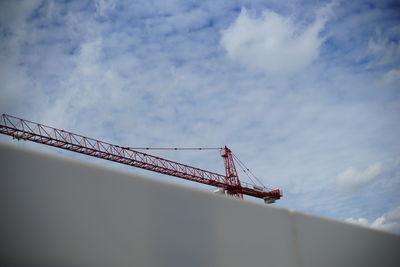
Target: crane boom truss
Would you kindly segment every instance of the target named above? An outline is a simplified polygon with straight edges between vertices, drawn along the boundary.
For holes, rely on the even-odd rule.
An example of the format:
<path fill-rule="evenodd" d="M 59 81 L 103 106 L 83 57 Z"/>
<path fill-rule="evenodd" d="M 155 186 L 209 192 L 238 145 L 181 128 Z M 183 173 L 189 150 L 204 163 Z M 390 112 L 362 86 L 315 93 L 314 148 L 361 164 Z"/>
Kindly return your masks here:
<path fill-rule="evenodd" d="M 73 133 L 15 117 L 9 115 L 3 114 L 0 119 L 0 133 L 11 136 L 17 139 L 28 140 L 34 142 L 100 158 L 160 173 L 165 174 L 200 183 L 225 189 L 228 193 L 238 195 L 244 194 L 258 198 L 269 199 L 279 199 L 281 195 L 279 190 L 274 190 L 270 191 L 257 189 L 252 188 L 250 184 L 244 183 L 238 180 L 233 180 L 226 176 L 162 158 L 134 150 L 128 147 L 123 147 Z"/>

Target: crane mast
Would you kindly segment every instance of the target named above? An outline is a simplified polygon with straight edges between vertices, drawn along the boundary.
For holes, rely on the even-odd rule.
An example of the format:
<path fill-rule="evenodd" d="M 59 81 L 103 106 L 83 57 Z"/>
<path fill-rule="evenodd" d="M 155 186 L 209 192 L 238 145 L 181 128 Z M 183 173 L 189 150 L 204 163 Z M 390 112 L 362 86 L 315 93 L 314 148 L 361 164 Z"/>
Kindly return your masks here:
<path fill-rule="evenodd" d="M 226 183 L 232 186 L 227 190 L 228 194 L 232 194 L 236 195 L 240 198 L 243 198 L 243 194 L 241 191 L 241 183 L 238 177 L 238 175 L 234 163 L 231 150 L 226 146 L 225 146 L 221 155 L 223 157 L 226 175 Z"/>
<path fill-rule="evenodd" d="M 245 195 L 263 199 L 267 203 L 272 203 L 281 197 L 280 189 L 270 190 L 246 183 L 240 181 L 235 166 L 231 150 L 227 147 L 222 148 L 221 155 L 224 161 L 226 175 L 219 174 L 145 153 L 133 149 L 129 147 L 123 147 L 55 128 L 26 120 L 5 114 L 0 116 L 0 133 L 11 136 L 16 139 L 21 140 L 27 140 L 71 151 L 128 165 L 192 181 L 220 188 L 224 190 L 229 194 L 241 198 Z"/>

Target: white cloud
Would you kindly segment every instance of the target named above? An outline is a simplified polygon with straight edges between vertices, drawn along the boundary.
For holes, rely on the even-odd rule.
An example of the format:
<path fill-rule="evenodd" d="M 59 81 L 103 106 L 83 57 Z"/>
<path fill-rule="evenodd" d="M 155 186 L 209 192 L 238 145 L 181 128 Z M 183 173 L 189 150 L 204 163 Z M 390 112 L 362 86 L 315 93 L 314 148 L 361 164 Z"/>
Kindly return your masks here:
<path fill-rule="evenodd" d="M 360 225 L 367 227 L 369 226 L 368 221 L 367 219 L 362 217 L 358 218 L 355 218 L 352 217 L 345 219 L 345 222 L 347 222 Z"/>
<path fill-rule="evenodd" d="M 371 225 L 371 227 L 384 230 L 400 233 L 400 206 L 397 207 L 392 209 L 375 220 Z"/>
<path fill-rule="evenodd" d="M 369 223 L 367 219 L 362 217 L 358 218 L 349 218 L 345 220 L 347 222 L 377 229 L 400 234 L 400 206 L 391 209 L 387 212 L 370 223 Z"/>
<path fill-rule="evenodd" d="M 356 189 L 367 184 L 373 180 L 377 176 L 382 172 L 382 164 L 378 162 L 368 167 L 363 171 L 360 171 L 354 168 L 349 168 L 344 171 L 338 175 L 337 175 L 336 179 L 336 183 L 338 188 L 344 190 L 349 190 Z"/>
<path fill-rule="evenodd" d="M 233 24 L 222 32 L 221 44 L 231 58 L 252 69 L 260 70 L 268 73 L 283 74 L 292 73 L 302 69 L 317 59 L 320 47 L 324 39 L 319 36 L 324 27 L 331 4 L 325 8 L 319 11 L 314 22 L 307 27 L 304 28 L 294 22 L 291 18 L 280 15 L 272 11 L 267 10 L 263 11 L 260 17 L 253 16 L 244 8 Z"/>

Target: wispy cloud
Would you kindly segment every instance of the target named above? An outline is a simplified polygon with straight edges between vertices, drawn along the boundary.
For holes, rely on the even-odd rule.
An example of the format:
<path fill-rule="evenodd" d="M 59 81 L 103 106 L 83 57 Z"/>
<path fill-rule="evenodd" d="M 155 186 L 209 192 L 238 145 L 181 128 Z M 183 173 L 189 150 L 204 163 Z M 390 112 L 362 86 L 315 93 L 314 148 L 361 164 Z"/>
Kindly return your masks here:
<path fill-rule="evenodd" d="M 382 33 L 381 30 L 377 30 L 376 34 L 372 37 L 370 39 L 368 43 L 368 51 L 370 54 L 369 56 L 375 59 L 368 64 L 370 68 L 390 65 L 394 63 L 398 63 L 400 59 L 400 45 L 397 39 L 400 35 L 400 24 L 395 26 L 388 28 L 390 29 L 385 29 L 385 33 Z"/>

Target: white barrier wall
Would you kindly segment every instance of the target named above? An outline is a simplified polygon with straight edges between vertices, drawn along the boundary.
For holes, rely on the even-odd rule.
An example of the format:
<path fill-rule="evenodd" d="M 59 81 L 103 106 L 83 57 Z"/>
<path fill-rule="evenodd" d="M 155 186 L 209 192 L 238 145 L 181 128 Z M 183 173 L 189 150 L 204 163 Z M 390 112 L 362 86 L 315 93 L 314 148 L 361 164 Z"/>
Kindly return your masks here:
<path fill-rule="evenodd" d="M 120 172 L 53 156 L 1 145 L 0 150 L 1 175 L 0 184 L 0 266 L 214 266 L 286 266 L 326 266 L 342 267 L 349 266 L 400 266 L 400 237 L 390 234 L 276 208 L 235 199 L 155 181 L 150 178 Z"/>

